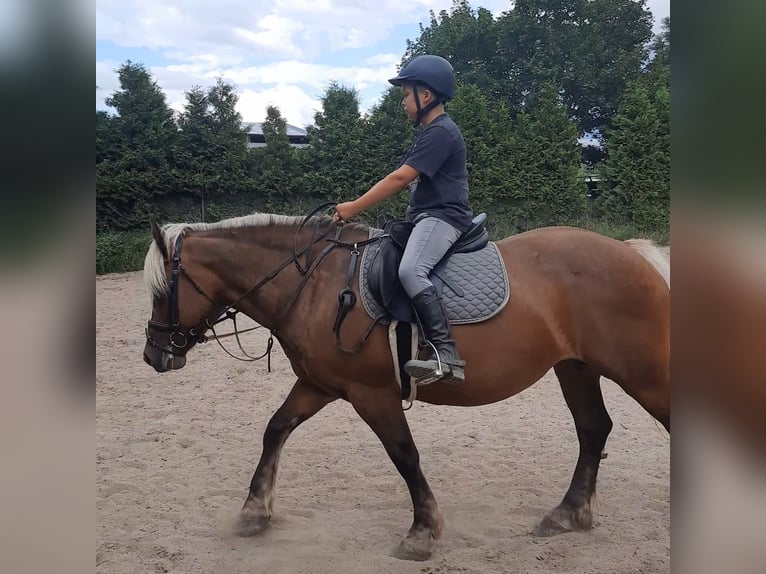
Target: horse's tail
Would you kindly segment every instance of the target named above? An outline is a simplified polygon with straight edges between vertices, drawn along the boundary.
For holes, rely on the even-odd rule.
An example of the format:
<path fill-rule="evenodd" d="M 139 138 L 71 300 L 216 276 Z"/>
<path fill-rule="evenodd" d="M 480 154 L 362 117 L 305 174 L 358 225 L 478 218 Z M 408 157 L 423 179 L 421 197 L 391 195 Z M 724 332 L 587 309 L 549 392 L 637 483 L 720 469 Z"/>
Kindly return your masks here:
<path fill-rule="evenodd" d="M 625 244 L 636 251 L 653 266 L 656 271 L 662 276 L 670 289 L 670 264 L 669 255 L 666 255 L 655 243 L 650 240 L 644 239 L 631 239 L 623 241 Z"/>

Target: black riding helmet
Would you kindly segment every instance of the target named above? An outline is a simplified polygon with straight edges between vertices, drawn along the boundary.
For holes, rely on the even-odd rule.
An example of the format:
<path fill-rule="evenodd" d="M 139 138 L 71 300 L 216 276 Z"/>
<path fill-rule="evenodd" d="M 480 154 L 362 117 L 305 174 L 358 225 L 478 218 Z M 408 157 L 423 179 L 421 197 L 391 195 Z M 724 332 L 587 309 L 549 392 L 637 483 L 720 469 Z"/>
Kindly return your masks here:
<path fill-rule="evenodd" d="M 448 100 L 454 96 L 456 85 L 454 71 L 450 63 L 442 57 L 434 55 L 424 55 L 416 57 L 403 67 L 397 76 L 388 81 L 395 86 L 401 86 L 407 84 L 412 84 L 416 87 L 414 95 L 416 106 L 418 111 L 416 123 L 419 123 L 422 116 L 435 106 Z M 419 83 L 426 86 L 437 95 L 436 100 L 421 110 L 417 87 Z"/>

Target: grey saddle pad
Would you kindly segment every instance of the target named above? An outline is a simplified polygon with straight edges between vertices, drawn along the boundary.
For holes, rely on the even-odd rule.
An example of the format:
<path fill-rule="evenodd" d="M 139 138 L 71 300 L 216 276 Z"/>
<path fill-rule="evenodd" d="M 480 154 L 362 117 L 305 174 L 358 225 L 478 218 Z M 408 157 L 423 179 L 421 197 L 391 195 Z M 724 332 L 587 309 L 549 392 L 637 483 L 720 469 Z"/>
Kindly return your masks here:
<path fill-rule="evenodd" d="M 433 271 L 446 280 L 442 295 L 445 305 L 449 322 L 453 324 L 467 324 L 485 321 L 501 311 L 509 299 L 510 291 L 507 272 L 495 242 L 491 242 L 484 248 L 476 252 L 452 254 L 446 262 L 442 261 Z M 373 243 L 363 250 L 359 280 L 359 289 L 365 309 L 372 319 L 386 313 L 374 298 L 369 288 L 367 279 L 378 243 Z M 383 231 L 378 229 L 370 229 L 370 238 L 379 235 Z M 456 286 L 454 291 L 449 285 Z M 455 291 L 462 293 L 460 297 Z"/>

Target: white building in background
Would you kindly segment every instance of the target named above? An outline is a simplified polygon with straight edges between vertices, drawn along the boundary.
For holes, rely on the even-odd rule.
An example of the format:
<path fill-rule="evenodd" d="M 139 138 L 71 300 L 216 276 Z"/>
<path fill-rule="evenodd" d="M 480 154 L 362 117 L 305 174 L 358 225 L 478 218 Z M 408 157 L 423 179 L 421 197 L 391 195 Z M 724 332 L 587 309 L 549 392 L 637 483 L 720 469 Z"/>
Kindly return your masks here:
<path fill-rule="evenodd" d="M 262 122 L 247 122 L 243 124 L 243 128 L 247 130 L 247 142 L 248 148 L 266 147 L 266 144 L 262 129 Z M 307 131 L 301 128 L 288 124 L 286 126 L 287 135 L 291 145 L 297 148 L 307 147 L 309 143 Z"/>

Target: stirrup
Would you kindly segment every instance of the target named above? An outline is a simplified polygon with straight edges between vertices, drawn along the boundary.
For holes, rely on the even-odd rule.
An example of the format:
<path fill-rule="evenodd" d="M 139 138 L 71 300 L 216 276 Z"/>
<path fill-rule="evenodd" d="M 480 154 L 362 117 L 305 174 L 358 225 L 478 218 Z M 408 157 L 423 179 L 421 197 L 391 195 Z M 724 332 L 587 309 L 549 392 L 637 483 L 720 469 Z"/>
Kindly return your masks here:
<path fill-rule="evenodd" d="M 432 359 L 421 361 L 416 359 L 415 361 L 422 363 L 431 363 L 431 366 L 421 365 L 414 366 L 412 365 L 406 365 L 405 370 L 415 384 L 419 386 L 426 385 L 440 380 L 449 375 L 450 371 L 448 366 L 444 365 L 444 368 L 440 369 L 438 367 L 438 362 L 435 370 L 432 365 L 437 361 Z"/>
<path fill-rule="evenodd" d="M 442 362 L 438 351 L 434 345 L 430 341 L 426 340 L 426 342 L 431 348 L 433 352 L 431 359 L 426 359 L 426 361 L 435 361 L 437 365 L 437 368 L 429 374 L 419 377 L 412 377 L 413 383 L 417 386 L 423 386 L 441 380 L 449 375 L 451 371 L 450 367 L 446 362 Z M 417 358 L 412 360 L 418 360 Z"/>
<path fill-rule="evenodd" d="M 464 373 L 465 362 L 456 355 L 455 362 L 451 363 L 447 361 L 442 362 L 439 352 L 431 342 L 427 341 L 432 348 L 437 365 L 437 370 L 434 374 L 415 381 L 415 385 L 425 385 L 439 380 L 449 385 L 458 385 L 465 381 L 465 371 Z"/>

